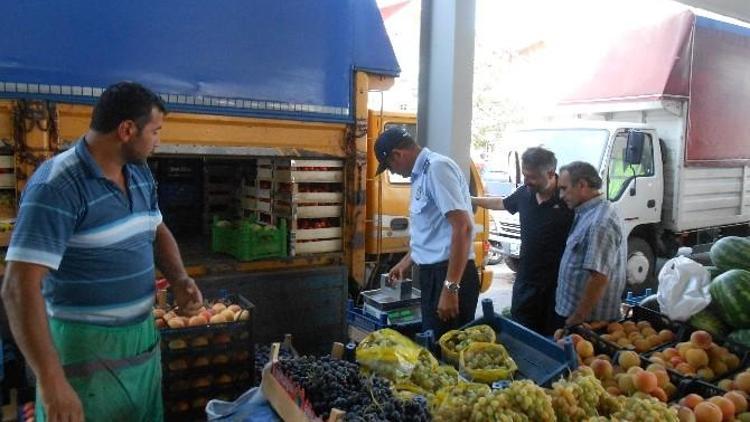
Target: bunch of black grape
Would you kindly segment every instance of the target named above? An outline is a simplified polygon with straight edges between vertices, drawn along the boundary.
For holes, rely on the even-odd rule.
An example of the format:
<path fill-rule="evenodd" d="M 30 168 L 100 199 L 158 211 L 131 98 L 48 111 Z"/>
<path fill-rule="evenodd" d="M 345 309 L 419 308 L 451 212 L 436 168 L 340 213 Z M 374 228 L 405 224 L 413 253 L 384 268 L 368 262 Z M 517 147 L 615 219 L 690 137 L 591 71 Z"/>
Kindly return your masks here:
<path fill-rule="evenodd" d="M 346 421 L 364 421 L 371 422 L 389 421 L 420 422 L 430 420 L 425 401 L 419 400 L 402 401 L 394 396 L 387 380 L 377 376 L 368 377 L 360 374 L 358 365 L 326 356 L 319 358 L 305 356 L 295 359 L 284 359 L 279 361 L 279 368 L 284 375 L 305 391 L 305 396 L 312 406 L 315 413 L 324 420 L 328 418 L 331 408 L 346 411 Z"/>
<path fill-rule="evenodd" d="M 254 362 L 256 376 L 255 379 L 256 384 L 261 382 L 262 372 L 263 369 L 270 359 L 271 348 L 271 344 L 256 344 Z M 279 359 L 288 359 L 293 357 L 293 352 L 289 348 L 281 347 L 279 353 Z"/>

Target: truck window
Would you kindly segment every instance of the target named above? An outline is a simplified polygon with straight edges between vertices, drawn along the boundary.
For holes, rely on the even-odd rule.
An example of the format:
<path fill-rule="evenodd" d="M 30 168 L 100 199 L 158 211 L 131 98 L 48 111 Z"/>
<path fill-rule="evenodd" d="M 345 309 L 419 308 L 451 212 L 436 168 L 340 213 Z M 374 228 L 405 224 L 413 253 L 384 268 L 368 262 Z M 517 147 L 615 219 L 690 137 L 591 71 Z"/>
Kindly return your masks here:
<path fill-rule="evenodd" d="M 644 145 L 640 165 L 626 165 L 624 159 L 627 142 L 627 132 L 619 132 L 615 139 L 611 156 L 608 168 L 608 199 L 614 201 L 618 200 L 623 195 L 631 180 L 637 177 L 645 177 L 654 175 L 654 165 L 653 140 L 650 134 L 645 134 Z"/>
<path fill-rule="evenodd" d="M 386 122 L 384 125 L 384 131 L 393 128 L 400 128 L 406 130 L 415 140 L 417 135 L 416 130 L 416 123 Z M 411 184 L 410 177 L 403 177 L 397 174 L 392 173 L 388 170 L 386 170 L 388 177 L 389 182 L 393 184 Z"/>

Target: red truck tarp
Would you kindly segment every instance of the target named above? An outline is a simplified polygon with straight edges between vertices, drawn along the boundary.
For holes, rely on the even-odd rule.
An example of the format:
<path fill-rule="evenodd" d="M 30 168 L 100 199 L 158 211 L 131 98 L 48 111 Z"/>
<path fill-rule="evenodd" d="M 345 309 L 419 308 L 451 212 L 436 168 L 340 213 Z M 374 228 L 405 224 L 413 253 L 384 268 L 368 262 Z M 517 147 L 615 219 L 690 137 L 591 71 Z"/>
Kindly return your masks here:
<path fill-rule="evenodd" d="M 750 120 L 746 117 L 750 109 L 750 29 L 745 27 L 684 11 L 651 25 L 630 31 L 610 49 L 591 78 L 584 82 L 562 101 L 564 105 L 671 99 L 689 99 L 685 160 L 688 165 L 735 165 L 739 163 L 750 163 Z"/>

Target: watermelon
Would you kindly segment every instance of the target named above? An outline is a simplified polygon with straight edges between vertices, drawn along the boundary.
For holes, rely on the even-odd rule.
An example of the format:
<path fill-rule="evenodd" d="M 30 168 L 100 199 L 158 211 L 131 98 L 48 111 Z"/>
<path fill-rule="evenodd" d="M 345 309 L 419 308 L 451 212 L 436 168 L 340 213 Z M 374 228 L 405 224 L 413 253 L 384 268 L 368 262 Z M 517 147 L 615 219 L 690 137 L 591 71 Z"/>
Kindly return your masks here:
<path fill-rule="evenodd" d="M 715 266 L 704 266 L 704 267 L 709 273 L 711 281 L 712 280 L 717 276 L 723 272 L 724 271 Z"/>
<path fill-rule="evenodd" d="M 687 322 L 694 328 L 708 332 L 713 336 L 722 338 L 726 337 L 729 331 L 729 327 L 712 311 L 709 309 L 704 309 L 691 317 Z"/>
<path fill-rule="evenodd" d="M 718 307 L 718 313 L 724 321 L 736 329 L 750 328 L 750 271 L 739 269 L 732 269 L 717 276 L 709 286 L 709 291 L 713 300 Z"/>
<path fill-rule="evenodd" d="M 716 241 L 712 246 L 710 250 L 710 254 L 713 264 L 722 270 L 739 269 L 750 270 L 750 239 L 734 236 L 727 236 Z"/>
<path fill-rule="evenodd" d="M 750 348 L 750 329 L 740 329 L 742 330 L 737 330 L 729 334 L 728 339 L 734 342 L 744 346 Z"/>

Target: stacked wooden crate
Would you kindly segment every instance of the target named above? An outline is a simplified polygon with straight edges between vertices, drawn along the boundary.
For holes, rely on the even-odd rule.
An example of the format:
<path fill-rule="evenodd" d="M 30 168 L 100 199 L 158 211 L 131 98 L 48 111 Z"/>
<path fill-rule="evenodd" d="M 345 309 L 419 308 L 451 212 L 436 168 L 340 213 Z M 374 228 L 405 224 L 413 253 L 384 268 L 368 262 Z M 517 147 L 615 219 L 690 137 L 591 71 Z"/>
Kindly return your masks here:
<path fill-rule="evenodd" d="M 273 218 L 283 218 L 287 220 L 290 233 L 289 256 L 342 251 L 342 223 L 344 199 L 343 192 L 343 162 L 339 160 L 275 159 L 273 171 Z"/>

